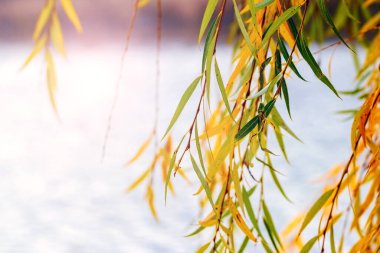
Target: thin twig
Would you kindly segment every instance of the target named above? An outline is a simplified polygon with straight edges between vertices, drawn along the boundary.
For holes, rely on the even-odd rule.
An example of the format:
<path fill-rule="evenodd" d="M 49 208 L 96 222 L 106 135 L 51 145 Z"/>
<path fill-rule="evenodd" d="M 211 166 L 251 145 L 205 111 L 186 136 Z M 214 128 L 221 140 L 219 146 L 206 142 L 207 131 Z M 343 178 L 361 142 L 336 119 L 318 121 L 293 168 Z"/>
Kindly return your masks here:
<path fill-rule="evenodd" d="M 106 154 L 108 141 L 111 130 L 112 123 L 114 111 L 117 103 L 120 87 L 122 76 L 123 71 L 124 69 L 125 61 L 129 47 L 132 33 L 137 15 L 138 10 L 138 6 L 139 0 L 135 0 L 129 26 L 127 32 L 125 46 L 121 59 L 121 62 L 118 77 L 115 88 L 115 92 L 111 107 L 108 118 L 107 122 L 107 126 L 104 138 L 102 149 L 101 161 L 103 164 Z"/>

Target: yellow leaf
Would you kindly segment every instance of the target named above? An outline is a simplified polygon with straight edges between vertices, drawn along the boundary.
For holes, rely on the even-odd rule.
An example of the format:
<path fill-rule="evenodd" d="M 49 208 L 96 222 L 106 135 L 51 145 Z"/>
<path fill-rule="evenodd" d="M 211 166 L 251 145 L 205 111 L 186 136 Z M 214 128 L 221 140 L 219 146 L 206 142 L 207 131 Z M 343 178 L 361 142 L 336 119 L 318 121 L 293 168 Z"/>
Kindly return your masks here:
<path fill-rule="evenodd" d="M 53 59 L 51 54 L 49 50 L 47 49 L 46 48 L 45 57 L 46 65 L 47 69 L 46 71 L 47 77 L 47 81 L 49 96 L 51 103 L 55 112 L 57 112 L 57 109 L 55 99 L 56 86 L 57 81 L 55 67 Z"/>
<path fill-rule="evenodd" d="M 133 190 L 138 186 L 147 178 L 150 173 L 151 169 L 149 168 L 138 178 L 129 186 L 127 191 L 129 192 Z"/>
<path fill-rule="evenodd" d="M 157 221 L 158 219 L 158 218 L 154 203 L 154 194 L 152 186 L 153 185 L 149 185 L 147 188 L 146 196 L 150 210 L 153 216 Z"/>
<path fill-rule="evenodd" d="M 39 38 L 35 44 L 35 45 L 32 51 L 22 66 L 21 69 L 25 68 L 36 55 L 45 47 L 47 40 L 47 36 L 42 36 L 44 37 Z"/>
<path fill-rule="evenodd" d="M 61 0 L 61 3 L 64 10 L 67 16 L 71 22 L 78 32 L 82 32 L 83 30 L 81 25 L 80 20 L 71 1 L 72 0 Z"/>
<path fill-rule="evenodd" d="M 207 178 L 210 178 L 208 179 L 213 180 L 215 175 L 220 169 L 224 163 L 227 156 L 233 149 L 234 145 L 234 133 L 237 131 L 231 131 L 231 133 L 226 140 L 219 151 L 209 170 L 208 169 Z"/>
<path fill-rule="evenodd" d="M 216 215 L 214 211 L 211 211 L 203 220 L 199 221 L 199 224 L 204 227 L 214 226 L 212 225 L 216 224 L 217 220 L 217 219 Z"/>
<path fill-rule="evenodd" d="M 37 40 L 40 36 L 50 16 L 53 9 L 54 4 L 54 0 L 48 0 L 44 7 L 43 8 L 36 23 L 33 35 L 33 40 Z"/>
<path fill-rule="evenodd" d="M 150 0 L 139 0 L 138 4 L 138 8 L 142 8 L 146 6 L 146 5 L 150 3 Z"/>
<path fill-rule="evenodd" d="M 236 164 L 233 166 L 232 173 L 232 178 L 234 185 L 235 193 L 237 197 L 239 204 L 243 212 L 243 214 L 245 214 L 244 203 L 242 194 L 241 190 L 239 174 L 238 173 L 238 168 L 239 168 Z"/>
<path fill-rule="evenodd" d="M 50 28 L 52 41 L 54 46 L 58 51 L 60 53 L 63 55 L 65 55 L 64 42 L 62 31 L 59 19 L 58 20 L 58 16 L 56 12 L 53 13 L 51 26 Z"/>
<path fill-rule="evenodd" d="M 379 12 L 363 25 L 363 27 L 361 28 L 359 33 L 363 34 L 370 30 L 375 28 L 379 25 L 380 21 L 380 12 Z"/>
<path fill-rule="evenodd" d="M 144 142 L 133 157 L 134 158 L 132 158 L 128 161 L 126 165 L 130 165 L 137 160 L 149 145 L 151 141 L 153 136 L 151 134 Z"/>
<path fill-rule="evenodd" d="M 240 214 L 231 200 L 229 201 L 229 205 L 233 218 L 238 226 L 245 235 L 251 240 L 255 242 L 257 242 L 257 239 L 252 233 L 245 222 L 243 218 Z"/>

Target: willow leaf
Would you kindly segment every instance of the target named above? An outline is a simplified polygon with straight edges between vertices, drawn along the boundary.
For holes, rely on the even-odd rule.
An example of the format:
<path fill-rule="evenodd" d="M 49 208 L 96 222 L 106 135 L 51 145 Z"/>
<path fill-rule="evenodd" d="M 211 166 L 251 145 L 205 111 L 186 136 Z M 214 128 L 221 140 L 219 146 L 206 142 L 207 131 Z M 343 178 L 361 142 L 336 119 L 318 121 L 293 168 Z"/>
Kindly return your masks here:
<path fill-rule="evenodd" d="M 247 135 L 258 125 L 259 121 L 260 120 L 258 115 L 257 115 L 252 119 L 245 125 L 243 127 L 240 131 L 236 134 L 235 139 L 238 141 L 242 139 Z"/>
<path fill-rule="evenodd" d="M 276 125 L 277 125 L 283 129 L 294 138 L 300 142 L 302 143 L 301 139 L 286 125 L 285 121 L 284 121 L 279 113 L 275 107 L 272 111 L 271 116 Z"/>
<path fill-rule="evenodd" d="M 181 145 L 186 136 L 187 135 L 184 135 L 178 145 L 172 156 L 169 166 L 168 173 L 166 178 L 165 187 L 165 205 L 166 203 L 167 195 L 167 191 L 168 185 L 170 181 L 171 174 L 174 168 L 176 160 L 176 158 L 179 148 Z"/>
<path fill-rule="evenodd" d="M 199 168 L 194 159 L 194 158 L 190 152 L 191 161 L 193 166 L 193 168 L 197 175 L 203 188 L 204 189 L 208 199 L 214 210 L 215 210 L 215 206 L 213 201 L 212 198 L 212 194 L 207 182 L 202 174 L 202 173 Z"/>
<path fill-rule="evenodd" d="M 211 242 L 209 242 L 205 244 L 200 248 L 195 252 L 197 253 L 202 253 L 206 251 L 209 246 L 210 246 Z"/>
<path fill-rule="evenodd" d="M 272 232 L 271 228 L 268 223 L 268 222 L 264 216 L 263 218 L 263 222 L 269 236 L 271 242 L 275 249 L 277 253 L 281 253 L 280 252 L 277 245 Z"/>
<path fill-rule="evenodd" d="M 249 195 L 245 188 L 243 186 L 243 198 L 246 210 L 247 210 L 248 217 L 249 217 L 254 228 L 255 228 L 258 233 L 261 238 L 262 236 L 262 234 L 258 224 L 258 222 L 255 215 L 254 211 L 250 202 Z"/>
<path fill-rule="evenodd" d="M 185 236 L 186 237 L 190 237 L 195 235 L 199 233 L 205 229 L 205 227 L 201 226 L 200 227 L 191 233 Z"/>
<path fill-rule="evenodd" d="M 318 240 L 318 236 L 315 236 L 306 243 L 301 250 L 300 253 L 309 253 L 317 240 Z"/>
<path fill-rule="evenodd" d="M 204 33 L 208 25 L 215 10 L 218 3 L 218 0 L 209 0 L 202 20 L 200 31 L 198 38 L 198 43 L 200 44 L 201 41 Z"/>
<path fill-rule="evenodd" d="M 51 14 L 51 12 L 53 8 L 54 2 L 53 0 L 48 0 L 42 10 L 36 23 L 33 35 L 33 40 L 37 40 L 40 36 L 45 26 L 46 25 Z"/>
<path fill-rule="evenodd" d="M 295 65 L 292 60 L 289 60 L 289 54 L 284 43 L 280 37 L 278 40 L 278 42 L 280 51 L 284 58 L 286 62 L 289 62 L 289 66 L 294 73 L 301 79 L 304 81 L 306 81 L 301 75 Z"/>
<path fill-rule="evenodd" d="M 202 62 L 202 72 L 204 72 L 206 66 L 206 62 L 209 57 L 210 53 L 209 54 L 211 42 L 215 36 L 214 37 L 216 30 L 216 24 L 218 23 L 219 17 L 219 16 L 216 18 L 215 18 L 211 25 L 211 26 L 208 33 L 206 37 L 203 53 Z M 213 53 L 212 51 L 211 53 Z M 212 54 L 211 55 L 212 57 Z"/>
<path fill-rule="evenodd" d="M 64 41 L 61 27 L 59 19 L 57 14 L 55 12 L 52 16 L 51 23 L 51 29 L 50 27 L 51 34 L 51 38 L 54 46 L 58 51 L 60 54 L 64 56 L 65 54 Z"/>
<path fill-rule="evenodd" d="M 283 248 L 279 235 L 275 227 L 272 217 L 268 208 L 265 202 L 266 201 L 262 201 L 263 210 L 264 214 L 264 217 L 271 231 L 274 236 L 274 237 L 280 246 L 282 248 Z"/>
<path fill-rule="evenodd" d="M 273 84 L 275 84 L 281 79 L 282 75 L 282 73 L 280 73 L 272 79 L 269 83 L 258 92 L 256 93 L 252 96 L 247 99 L 252 100 L 253 100 L 261 96 L 267 92 L 268 90 L 269 89 L 275 85 Z"/>
<path fill-rule="evenodd" d="M 162 139 L 163 140 L 174 125 L 184 108 L 191 96 L 195 90 L 202 76 L 199 76 L 191 83 L 182 96 L 174 114 L 168 127 Z"/>
<path fill-rule="evenodd" d="M 299 35 L 299 39 L 297 41 L 297 46 L 301 54 L 312 70 L 316 77 L 326 85 L 336 96 L 340 98 L 339 94 L 338 93 L 333 85 L 330 81 L 323 73 L 318 63 L 317 63 L 308 46 L 306 40 L 303 35 L 302 30 Z M 290 28 L 292 32 L 294 37 L 296 37 L 298 33 L 298 31 L 292 19 L 289 19 L 288 22 Z"/>
<path fill-rule="evenodd" d="M 71 22 L 78 32 L 82 32 L 83 30 L 82 26 L 81 25 L 80 20 L 71 1 L 72 0 L 61 0 L 61 3 L 64 10 L 67 16 Z"/>
<path fill-rule="evenodd" d="M 256 53 L 256 51 L 250 39 L 250 37 L 245 27 L 244 22 L 241 17 L 239 9 L 236 3 L 236 0 L 233 0 L 234 9 L 236 18 L 237 21 L 242 34 L 249 48 L 255 57 Z"/>
<path fill-rule="evenodd" d="M 330 191 L 325 192 L 313 205 L 309 210 L 307 214 L 306 215 L 301 227 L 299 234 L 302 232 L 311 221 L 324 205 L 330 197 L 333 192 L 333 190 L 328 190 Z"/>
<path fill-rule="evenodd" d="M 244 253 L 245 250 L 248 244 L 249 240 L 249 239 L 246 235 L 238 251 L 238 253 Z"/>
<path fill-rule="evenodd" d="M 166 177 L 165 188 L 165 205 L 166 203 L 167 198 L 167 194 L 168 184 L 169 184 L 171 175 L 174 168 L 175 163 L 176 161 L 177 151 L 175 151 L 172 156 L 171 159 L 169 167 L 168 173 Z"/>
<path fill-rule="evenodd" d="M 273 99 L 267 103 L 264 108 L 264 113 L 266 117 L 268 117 L 274 107 L 274 106 L 276 102 L 276 101 L 277 100 Z"/>
<path fill-rule="evenodd" d="M 288 9 L 285 11 L 277 18 L 275 20 L 267 30 L 263 39 L 258 48 L 259 49 L 261 49 L 270 39 L 274 33 L 278 30 L 281 25 L 289 19 L 296 14 L 300 7 L 298 4 L 297 6 L 293 6 Z"/>
<path fill-rule="evenodd" d="M 233 115 L 232 114 L 228 100 L 227 94 L 225 89 L 224 84 L 222 79 L 220 70 L 216 60 L 215 61 L 215 67 L 216 77 L 220 92 L 221 92 L 222 98 L 226 107 L 227 110 L 232 119 L 234 119 Z"/>
<path fill-rule="evenodd" d="M 46 35 L 38 39 L 32 51 L 29 55 L 28 57 L 23 64 L 21 68 L 22 69 L 24 69 L 33 59 L 46 45 L 47 41 L 47 37 Z"/>
<path fill-rule="evenodd" d="M 320 10 L 321 14 L 325 21 L 331 28 L 338 37 L 346 46 L 348 48 L 351 50 L 352 50 L 348 45 L 340 34 L 335 25 L 328 11 L 328 9 L 325 3 L 325 0 L 318 0 L 316 1 Z"/>
<path fill-rule="evenodd" d="M 274 0 L 264 0 L 254 5 L 255 10 L 258 10 L 264 8 L 268 6 L 274 2 Z"/>
<path fill-rule="evenodd" d="M 196 121 L 195 124 L 195 134 L 196 146 L 198 154 L 198 155 L 201 165 L 203 171 L 206 175 L 206 171 L 205 167 L 202 153 L 201 148 L 199 136 L 198 129 L 197 119 Z"/>

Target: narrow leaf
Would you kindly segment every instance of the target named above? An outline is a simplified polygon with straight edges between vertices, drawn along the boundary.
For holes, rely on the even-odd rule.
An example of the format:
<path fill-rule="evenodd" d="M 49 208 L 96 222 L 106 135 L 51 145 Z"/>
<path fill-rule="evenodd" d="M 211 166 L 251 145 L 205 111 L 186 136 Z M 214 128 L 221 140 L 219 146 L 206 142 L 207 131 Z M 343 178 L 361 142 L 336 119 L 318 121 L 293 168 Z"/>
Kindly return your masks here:
<path fill-rule="evenodd" d="M 215 69 L 216 77 L 220 92 L 221 92 L 222 98 L 227 109 L 232 119 L 234 119 L 234 118 L 231 111 L 227 95 L 224 85 L 221 75 L 221 73 L 218 65 L 216 59 L 215 62 Z"/>
<path fill-rule="evenodd" d="M 204 33 L 208 25 L 215 10 L 218 3 L 218 0 L 209 0 L 202 20 L 200 31 L 198 38 L 198 43 L 200 44 L 201 41 Z"/>
<path fill-rule="evenodd" d="M 71 1 L 72 0 L 61 0 L 61 3 L 64 10 L 67 16 L 71 22 L 78 32 L 82 32 L 83 30 L 82 26 L 81 25 L 80 20 Z"/>
<path fill-rule="evenodd" d="M 47 40 L 47 36 L 44 36 L 37 40 L 37 41 L 32 51 L 26 60 L 23 64 L 21 68 L 21 69 L 25 68 L 38 53 L 45 47 Z"/>
<path fill-rule="evenodd" d="M 261 49 L 270 39 L 274 33 L 278 30 L 280 26 L 294 15 L 296 14 L 300 7 L 298 4 L 297 6 L 293 6 L 288 9 L 285 11 L 277 18 L 275 20 L 271 25 L 266 32 L 264 37 L 258 48 L 259 49 Z"/>
<path fill-rule="evenodd" d="M 174 125 L 184 108 L 191 96 L 195 90 L 202 76 L 199 76 L 191 83 L 182 96 L 174 114 L 168 127 L 162 139 L 163 140 Z"/>
<path fill-rule="evenodd" d="M 193 167 L 193 168 L 197 175 L 203 188 L 205 191 L 208 199 L 210 203 L 214 210 L 215 210 L 215 208 L 214 203 L 212 198 L 212 194 L 207 182 L 202 174 L 202 173 L 199 168 L 191 153 L 190 154 L 191 160 Z"/>
<path fill-rule="evenodd" d="M 333 85 L 330 81 L 323 73 L 319 65 L 316 61 L 309 49 L 306 40 L 303 35 L 302 30 L 299 35 L 299 39 L 297 41 L 297 46 L 301 54 L 310 67 L 317 78 L 321 81 L 331 90 L 332 90 L 335 95 L 340 98 L 339 94 L 338 93 Z M 297 29 L 292 19 L 289 19 L 288 22 L 290 28 L 294 36 L 296 37 L 298 33 Z"/>
<path fill-rule="evenodd" d="M 340 34 L 335 25 L 330 15 L 327 7 L 325 3 L 325 0 L 318 0 L 316 1 L 320 10 L 322 16 L 327 24 L 331 27 L 334 32 L 338 37 L 346 46 L 348 48 L 353 51 L 348 45 Z"/>
<path fill-rule="evenodd" d="M 289 66 L 292 70 L 298 77 L 304 81 L 306 81 L 301 75 L 298 70 L 291 59 L 290 61 L 289 58 L 289 54 L 284 43 L 280 37 L 278 40 L 278 42 L 280 51 L 284 58 L 287 63 L 289 61 Z"/>
<path fill-rule="evenodd" d="M 236 141 L 238 141 L 242 139 L 247 135 L 258 125 L 259 121 L 260 120 L 258 115 L 257 115 L 252 119 L 245 125 L 243 127 L 236 135 L 235 137 Z"/>
<path fill-rule="evenodd" d="M 313 205 L 309 210 L 307 214 L 306 215 L 301 227 L 299 234 L 302 232 L 311 221 L 324 205 L 330 197 L 333 192 L 333 190 L 328 190 L 330 191 L 325 192 Z"/>
<path fill-rule="evenodd" d="M 46 25 L 50 15 L 53 8 L 54 2 L 53 0 L 48 0 L 44 7 L 43 8 L 36 23 L 33 35 L 33 40 L 36 40 L 40 37 L 41 33 Z"/>
<path fill-rule="evenodd" d="M 256 51 L 250 39 L 250 37 L 245 27 L 244 22 L 241 17 L 239 9 L 236 3 L 236 0 L 233 0 L 233 4 L 236 18 L 237 21 L 242 34 L 249 48 L 253 54 L 254 55 L 256 55 Z"/>
<path fill-rule="evenodd" d="M 301 250 L 300 253 L 309 253 L 317 240 L 318 240 L 318 236 L 315 236 L 306 243 Z"/>

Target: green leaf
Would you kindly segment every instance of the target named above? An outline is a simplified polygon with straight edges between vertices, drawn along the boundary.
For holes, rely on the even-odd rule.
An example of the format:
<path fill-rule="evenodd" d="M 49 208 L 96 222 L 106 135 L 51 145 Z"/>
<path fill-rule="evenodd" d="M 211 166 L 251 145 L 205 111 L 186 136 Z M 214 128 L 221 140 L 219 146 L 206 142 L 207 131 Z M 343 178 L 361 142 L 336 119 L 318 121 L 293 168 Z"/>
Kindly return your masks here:
<path fill-rule="evenodd" d="M 269 83 L 258 92 L 256 93 L 252 96 L 247 99 L 249 100 L 253 100 L 261 96 L 267 92 L 270 88 L 274 86 L 274 84 L 278 82 L 281 78 L 282 77 L 282 73 L 279 74 L 272 79 Z"/>
<path fill-rule="evenodd" d="M 284 100 L 285 100 L 286 107 L 288 112 L 289 117 L 292 118 L 290 108 L 289 96 L 288 91 L 287 85 L 284 79 L 283 78 L 281 88 Z"/>
<path fill-rule="evenodd" d="M 264 109 L 264 113 L 266 117 L 268 117 L 274 107 L 276 101 L 277 100 L 273 99 L 265 105 Z"/>
<path fill-rule="evenodd" d="M 235 0 L 233 0 L 234 9 L 236 18 L 240 29 L 243 36 L 248 46 L 252 53 L 253 53 L 254 57 L 256 57 L 256 51 L 250 39 L 250 37 L 245 27 L 244 22 L 242 19 L 241 15 Z"/>
<path fill-rule="evenodd" d="M 277 125 L 283 129 L 294 138 L 302 143 L 302 142 L 298 137 L 286 124 L 279 113 L 275 107 L 272 111 L 271 116 L 276 125 Z"/>
<path fill-rule="evenodd" d="M 324 83 L 329 89 L 333 91 L 336 96 L 340 98 L 339 94 L 338 93 L 333 85 L 330 81 L 323 73 L 321 69 L 309 49 L 306 40 L 303 35 L 302 30 L 299 35 L 299 39 L 297 41 L 297 46 L 301 54 L 312 70 L 316 77 Z M 294 36 L 296 37 L 298 33 L 297 29 L 292 19 L 289 19 L 288 22 L 290 28 Z"/>
<path fill-rule="evenodd" d="M 168 173 L 166 177 L 165 188 L 165 205 L 166 203 L 167 197 L 167 193 L 168 185 L 170 181 L 171 174 L 173 170 L 175 163 L 177 154 L 177 150 L 173 153 L 170 163 Z"/>
<path fill-rule="evenodd" d="M 242 139 L 247 135 L 258 125 L 259 121 L 259 116 L 257 115 L 252 119 L 247 123 L 247 124 L 243 126 L 243 128 L 239 130 L 240 131 L 236 134 L 235 139 L 238 141 Z"/>
<path fill-rule="evenodd" d="M 268 233 L 270 240 L 276 251 L 277 253 L 281 252 L 278 249 L 277 245 L 272 232 L 271 228 L 268 223 L 268 222 L 264 216 L 263 219 L 264 225 Z"/>
<path fill-rule="evenodd" d="M 327 24 L 331 27 L 334 32 L 338 37 L 346 46 L 348 48 L 353 51 L 348 45 L 340 34 L 335 25 L 328 11 L 328 9 L 325 3 L 325 0 L 317 0 L 317 3 L 320 10 L 322 16 Z"/>
<path fill-rule="evenodd" d="M 208 25 L 215 10 L 218 3 L 218 0 L 209 0 L 202 20 L 200 31 L 198 39 L 198 41 L 199 45 L 201 41 L 204 33 Z"/>
<path fill-rule="evenodd" d="M 290 202 L 292 202 L 291 201 L 286 194 L 276 174 L 276 172 L 279 173 L 278 171 L 274 169 L 271 161 L 269 157 L 270 156 L 266 156 L 268 157 L 268 163 L 266 163 L 260 159 L 258 158 L 256 158 L 257 160 L 265 165 L 270 169 L 270 173 L 274 182 L 281 193 L 285 198 L 287 200 Z"/>
<path fill-rule="evenodd" d="M 287 63 L 289 61 L 289 66 L 292 70 L 298 77 L 304 81 L 306 81 L 301 75 L 295 65 L 292 60 L 289 60 L 289 56 L 288 52 L 284 43 L 280 37 L 278 40 L 278 42 L 280 51 L 284 58 Z"/>
<path fill-rule="evenodd" d="M 222 98 L 226 107 L 227 110 L 232 119 L 234 119 L 233 114 L 232 116 L 232 111 L 231 111 L 228 99 L 224 85 L 221 75 L 221 73 L 218 65 L 216 59 L 215 61 L 215 67 L 216 77 L 220 92 L 221 92 Z"/>
<path fill-rule="evenodd" d="M 301 250 L 300 253 L 309 253 L 312 248 L 317 240 L 318 238 L 318 236 L 315 236 L 306 243 Z"/>
<path fill-rule="evenodd" d="M 212 194 L 207 182 L 202 174 L 202 173 L 199 168 L 194 159 L 194 158 L 190 152 L 191 162 L 192 162 L 193 168 L 197 175 L 200 181 L 202 186 L 206 193 L 207 197 L 209 201 L 212 206 L 212 207 L 215 211 L 215 206 L 213 201 L 212 198 Z"/>
<path fill-rule="evenodd" d="M 190 237 L 196 235 L 205 229 L 205 227 L 201 226 L 199 228 L 187 235 L 184 237 Z"/>
<path fill-rule="evenodd" d="M 262 234 L 259 227 L 258 222 L 257 220 L 251 204 L 250 202 L 249 195 L 244 186 L 243 188 L 243 198 L 244 202 L 247 212 L 248 216 L 250 219 L 253 226 L 256 230 L 258 233 L 261 238 L 262 236 Z"/>
<path fill-rule="evenodd" d="M 264 8 L 268 6 L 274 2 L 274 0 L 264 0 L 260 2 L 256 4 L 255 5 L 254 7 L 256 11 L 257 10 Z M 252 2 L 254 1 L 249 1 Z"/>
<path fill-rule="evenodd" d="M 212 24 L 207 35 L 204 46 L 202 61 L 202 73 L 204 72 L 206 65 L 207 60 L 210 58 L 210 54 L 212 56 L 214 50 L 210 48 L 212 44 L 211 42 L 214 41 L 216 29 L 216 24 L 217 24 L 219 20 L 219 16 L 217 17 L 216 17 L 212 23 Z M 213 47 L 214 49 L 214 46 Z"/>
<path fill-rule="evenodd" d="M 195 126 L 195 133 L 196 147 L 197 149 L 198 155 L 201 165 L 203 171 L 206 175 L 206 170 L 204 164 L 204 162 L 202 154 L 200 142 L 199 137 L 197 121 L 196 119 Z"/>
<path fill-rule="evenodd" d="M 266 204 L 264 200 L 262 201 L 264 216 L 264 218 L 268 225 L 268 228 L 269 226 L 271 232 L 274 236 L 274 237 L 279 244 L 282 249 L 283 247 L 280 238 L 274 224 L 272 217 Z"/>
<path fill-rule="evenodd" d="M 326 192 L 315 202 L 306 215 L 301 227 L 299 234 L 301 234 L 301 233 L 311 221 L 324 205 L 330 197 L 333 192 L 333 189 Z"/>
<path fill-rule="evenodd" d="M 238 253 L 244 253 L 245 250 L 248 244 L 249 240 L 249 239 L 246 235 L 238 251 Z"/>
<path fill-rule="evenodd" d="M 270 39 L 273 35 L 279 28 L 280 26 L 294 15 L 296 14 L 300 7 L 298 4 L 297 6 L 293 6 L 288 9 L 285 11 L 277 18 L 275 20 L 267 30 L 263 39 L 258 48 L 258 50 L 260 49 L 269 42 Z"/>
<path fill-rule="evenodd" d="M 161 140 L 163 140 L 174 125 L 184 108 L 188 101 L 191 96 L 195 90 L 202 76 L 199 76 L 194 80 L 186 90 L 182 96 L 174 114 L 168 127 L 164 135 Z"/>
<path fill-rule="evenodd" d="M 165 187 L 165 203 L 166 205 L 167 194 L 167 190 L 171 175 L 172 172 L 174 168 L 176 160 L 176 155 L 177 157 L 178 150 L 182 143 L 185 138 L 186 135 L 184 135 L 181 140 L 179 144 L 173 154 L 169 165 L 168 173 L 166 178 Z"/>
<path fill-rule="evenodd" d="M 278 127 L 276 128 L 275 129 L 275 133 L 276 139 L 283 154 L 285 159 L 289 162 L 286 151 L 285 146 L 284 139 L 283 141 L 283 136 L 279 127 Z"/>

